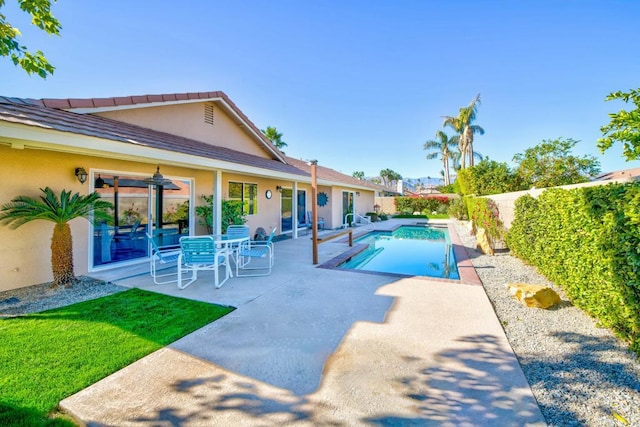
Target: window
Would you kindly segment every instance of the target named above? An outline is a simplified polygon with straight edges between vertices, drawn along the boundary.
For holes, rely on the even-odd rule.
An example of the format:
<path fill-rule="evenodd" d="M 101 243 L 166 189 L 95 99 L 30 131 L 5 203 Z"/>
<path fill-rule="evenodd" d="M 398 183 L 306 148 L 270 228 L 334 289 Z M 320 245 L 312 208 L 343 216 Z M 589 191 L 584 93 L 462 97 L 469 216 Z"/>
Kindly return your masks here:
<path fill-rule="evenodd" d="M 258 188 L 257 184 L 233 182 L 229 182 L 229 200 L 237 200 L 242 202 L 243 210 L 243 214 L 248 215 L 257 214 L 257 200 Z"/>

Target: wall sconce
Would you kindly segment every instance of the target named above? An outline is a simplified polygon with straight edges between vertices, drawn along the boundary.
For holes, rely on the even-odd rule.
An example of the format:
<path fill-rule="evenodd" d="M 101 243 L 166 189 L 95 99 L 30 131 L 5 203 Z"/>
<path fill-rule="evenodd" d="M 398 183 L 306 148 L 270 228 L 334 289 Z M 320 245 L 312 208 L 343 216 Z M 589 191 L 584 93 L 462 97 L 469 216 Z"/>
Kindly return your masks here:
<path fill-rule="evenodd" d="M 86 182 L 88 174 L 84 168 L 82 167 L 77 167 L 79 168 L 75 168 L 75 175 L 80 183 L 83 184 Z"/>
<path fill-rule="evenodd" d="M 276 185 L 276 190 L 281 193 L 282 193 L 283 188 L 281 187 L 283 186 L 278 185 L 277 187 Z"/>
<path fill-rule="evenodd" d="M 359 197 L 360 197 L 360 192 L 356 192 L 356 196 Z"/>

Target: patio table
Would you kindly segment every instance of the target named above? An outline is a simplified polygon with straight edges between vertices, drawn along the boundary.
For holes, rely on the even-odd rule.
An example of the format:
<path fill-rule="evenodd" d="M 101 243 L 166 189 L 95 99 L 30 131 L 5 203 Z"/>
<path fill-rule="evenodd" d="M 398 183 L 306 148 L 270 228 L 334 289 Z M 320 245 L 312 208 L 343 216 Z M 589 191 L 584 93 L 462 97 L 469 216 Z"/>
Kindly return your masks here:
<path fill-rule="evenodd" d="M 237 263 L 237 255 L 241 247 L 246 243 L 250 242 L 250 237 L 248 236 L 239 237 L 235 236 L 228 236 L 225 234 L 219 234 L 217 235 L 213 235 L 216 245 L 220 250 L 225 252 L 228 257 L 234 261 L 234 263 Z"/>

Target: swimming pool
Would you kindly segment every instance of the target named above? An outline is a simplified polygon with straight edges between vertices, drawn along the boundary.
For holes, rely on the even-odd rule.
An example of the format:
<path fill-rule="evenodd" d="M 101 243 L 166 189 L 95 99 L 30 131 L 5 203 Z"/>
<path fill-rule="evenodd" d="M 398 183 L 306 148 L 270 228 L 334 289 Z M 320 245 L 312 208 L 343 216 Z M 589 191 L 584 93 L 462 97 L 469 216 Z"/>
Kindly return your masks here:
<path fill-rule="evenodd" d="M 448 231 L 447 229 L 441 228 L 418 226 L 402 226 L 393 231 L 374 231 L 353 241 L 355 242 L 369 245 L 366 249 L 350 258 L 338 266 L 338 268 L 407 275 L 443 278 L 458 280 L 459 276 L 457 265 Z"/>

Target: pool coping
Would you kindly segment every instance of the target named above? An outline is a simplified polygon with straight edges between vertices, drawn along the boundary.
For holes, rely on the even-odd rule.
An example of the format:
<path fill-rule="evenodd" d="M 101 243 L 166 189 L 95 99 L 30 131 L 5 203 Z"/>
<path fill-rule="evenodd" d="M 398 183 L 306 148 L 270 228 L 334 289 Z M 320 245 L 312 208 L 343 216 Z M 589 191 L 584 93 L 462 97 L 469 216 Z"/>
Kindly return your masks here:
<path fill-rule="evenodd" d="M 358 274 L 365 274 L 378 275 L 401 278 L 411 278 L 422 280 L 478 286 L 482 286 L 482 282 L 476 272 L 465 248 L 453 224 L 433 223 L 419 222 L 415 224 L 400 224 L 389 231 L 394 231 L 398 228 L 404 225 L 420 225 L 441 226 L 446 225 L 448 230 L 457 264 L 460 279 L 449 279 L 424 276 L 419 276 L 395 273 L 388 273 L 363 270 L 357 270 L 341 269 L 338 266 L 352 257 L 366 249 L 370 245 L 355 243 L 353 247 L 339 255 L 317 266 L 317 268 L 332 269 L 343 271 L 347 271 Z M 349 242 L 347 238 L 335 240 L 341 243 Z M 363 233 L 353 238 L 359 237 L 367 233 Z"/>

